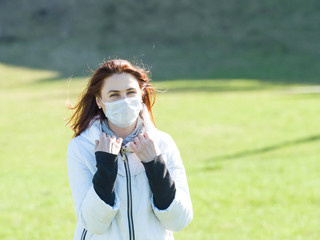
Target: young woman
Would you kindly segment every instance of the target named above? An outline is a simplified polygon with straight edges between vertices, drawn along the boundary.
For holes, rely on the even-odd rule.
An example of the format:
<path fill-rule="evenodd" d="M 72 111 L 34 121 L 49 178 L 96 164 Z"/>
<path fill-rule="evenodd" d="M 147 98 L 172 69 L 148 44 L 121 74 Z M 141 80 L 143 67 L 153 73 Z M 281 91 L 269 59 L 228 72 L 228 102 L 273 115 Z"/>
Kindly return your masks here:
<path fill-rule="evenodd" d="M 185 171 L 179 152 L 172 138 L 167 134 L 156 129 L 153 118 L 152 109 L 156 90 L 150 85 L 146 71 L 133 65 L 125 60 L 111 60 L 100 66 L 93 74 L 77 105 L 73 108 L 75 111 L 69 122 L 75 133 L 69 144 L 67 154 L 67 167 L 77 218 L 77 223 L 74 240 L 91 239 L 99 240 L 136 239 L 174 239 L 172 232 L 181 230 L 189 224 L 193 216 L 192 206 L 189 193 Z"/>

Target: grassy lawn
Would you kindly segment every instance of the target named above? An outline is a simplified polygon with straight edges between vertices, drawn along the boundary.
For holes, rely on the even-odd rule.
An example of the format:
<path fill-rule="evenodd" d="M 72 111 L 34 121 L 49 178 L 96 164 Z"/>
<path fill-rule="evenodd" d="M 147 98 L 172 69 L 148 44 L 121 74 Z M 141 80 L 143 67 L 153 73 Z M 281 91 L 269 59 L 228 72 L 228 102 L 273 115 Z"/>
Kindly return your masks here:
<path fill-rule="evenodd" d="M 313 93 L 297 94 L 291 90 L 304 86 L 297 84 L 283 85 L 257 79 L 208 79 L 206 80 L 183 80 L 154 82 L 160 90 L 167 89 L 165 93 L 159 93 L 155 109 L 155 117 L 158 128 L 171 134 L 179 148 L 185 164 L 194 210 L 194 221 L 184 230 L 174 235 L 176 239 L 263 240 L 275 239 L 280 240 L 318 240 L 320 236 L 320 176 L 319 147 L 320 135 L 319 122 L 320 110 L 319 106 L 320 94 Z M 63 79 L 51 82 L 41 80 L 55 77 L 55 72 L 33 70 L 8 66 L 0 64 L 0 104 L 1 108 L 0 129 L 0 200 L 0 239 L 6 240 L 31 239 L 72 239 L 76 220 L 66 168 L 66 149 L 72 134 L 71 130 L 65 126 L 65 119 L 71 114 L 64 106 L 67 99 L 74 103 L 86 83 L 83 79 Z"/>

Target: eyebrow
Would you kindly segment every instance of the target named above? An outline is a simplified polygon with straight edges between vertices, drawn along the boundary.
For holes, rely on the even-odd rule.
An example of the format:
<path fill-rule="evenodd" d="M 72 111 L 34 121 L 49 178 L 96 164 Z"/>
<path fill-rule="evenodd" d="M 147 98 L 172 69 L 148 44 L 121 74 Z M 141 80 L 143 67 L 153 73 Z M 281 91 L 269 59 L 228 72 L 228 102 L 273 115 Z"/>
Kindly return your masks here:
<path fill-rule="evenodd" d="M 112 93 L 118 93 L 121 91 L 117 90 L 111 90 L 107 92 L 109 93 L 107 94 Z M 137 91 L 136 90 L 135 88 L 129 88 L 124 91 L 129 91 L 133 90 Z"/>

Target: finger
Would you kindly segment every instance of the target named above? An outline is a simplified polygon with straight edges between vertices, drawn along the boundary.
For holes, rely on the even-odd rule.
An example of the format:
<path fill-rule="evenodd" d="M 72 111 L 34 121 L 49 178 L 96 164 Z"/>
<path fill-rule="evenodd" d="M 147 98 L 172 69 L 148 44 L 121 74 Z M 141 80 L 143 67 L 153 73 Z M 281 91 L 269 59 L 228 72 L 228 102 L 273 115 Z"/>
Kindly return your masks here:
<path fill-rule="evenodd" d="M 152 138 L 149 138 L 147 139 L 148 143 L 155 144 Z"/>
<path fill-rule="evenodd" d="M 129 145 L 134 152 L 137 152 L 137 150 L 136 146 L 134 142 L 131 142 Z"/>
<path fill-rule="evenodd" d="M 115 141 L 119 144 L 122 144 L 123 139 L 121 138 L 119 138 Z"/>
<path fill-rule="evenodd" d="M 146 139 L 150 139 L 149 135 L 146 131 L 144 134 L 144 136 Z"/>
<path fill-rule="evenodd" d="M 96 151 L 96 149 L 97 149 L 99 144 L 99 140 L 95 140 L 95 146 L 94 150 Z"/>
<path fill-rule="evenodd" d="M 137 145 L 140 145 L 141 142 L 139 137 L 135 137 L 134 139 L 134 143 Z"/>
<path fill-rule="evenodd" d="M 142 143 L 138 137 L 137 138 L 136 136 L 135 140 L 134 144 L 135 142 L 135 147 L 137 151 L 142 148 L 143 144 L 143 141 Z"/>
<path fill-rule="evenodd" d="M 140 135 L 139 133 L 138 138 L 140 141 L 141 142 L 143 143 L 143 141 L 144 143 L 146 139 L 145 138 L 141 133 Z"/>
<path fill-rule="evenodd" d="M 102 132 L 100 136 L 100 139 L 106 139 L 107 136 L 105 132 Z"/>

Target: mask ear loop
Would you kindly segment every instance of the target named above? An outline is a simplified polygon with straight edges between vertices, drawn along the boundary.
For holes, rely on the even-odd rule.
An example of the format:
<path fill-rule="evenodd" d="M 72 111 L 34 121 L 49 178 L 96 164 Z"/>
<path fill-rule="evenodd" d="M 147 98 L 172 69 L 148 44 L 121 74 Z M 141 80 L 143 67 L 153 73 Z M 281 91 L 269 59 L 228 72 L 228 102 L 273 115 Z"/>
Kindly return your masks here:
<path fill-rule="evenodd" d="M 99 99 L 103 104 L 104 102 L 100 96 L 98 96 Z"/>

